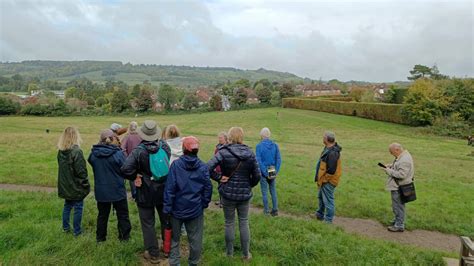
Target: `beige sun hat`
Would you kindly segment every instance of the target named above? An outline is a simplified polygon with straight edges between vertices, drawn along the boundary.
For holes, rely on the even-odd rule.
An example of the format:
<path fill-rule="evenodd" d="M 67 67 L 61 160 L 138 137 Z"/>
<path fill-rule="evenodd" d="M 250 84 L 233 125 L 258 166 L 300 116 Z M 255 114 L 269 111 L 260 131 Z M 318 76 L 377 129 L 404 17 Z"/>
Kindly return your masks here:
<path fill-rule="evenodd" d="M 137 131 L 139 135 L 143 140 L 148 141 L 155 141 L 160 139 L 161 135 L 161 129 L 157 124 L 155 121 L 151 120 L 145 120 L 142 125 Z"/>

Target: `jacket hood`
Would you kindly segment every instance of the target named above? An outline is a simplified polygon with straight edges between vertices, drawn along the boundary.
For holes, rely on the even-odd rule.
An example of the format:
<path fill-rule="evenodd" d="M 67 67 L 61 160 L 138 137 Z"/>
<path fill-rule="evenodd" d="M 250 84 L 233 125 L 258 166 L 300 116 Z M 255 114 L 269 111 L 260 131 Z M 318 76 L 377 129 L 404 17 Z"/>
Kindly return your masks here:
<path fill-rule="evenodd" d="M 113 145 L 97 144 L 92 147 L 92 152 L 94 155 L 95 156 L 99 158 L 102 157 L 107 157 L 111 156 L 115 153 L 121 151 L 120 147 Z"/>
<path fill-rule="evenodd" d="M 58 156 L 63 159 L 66 158 L 68 158 L 70 154 L 74 149 L 78 148 L 77 144 L 76 146 L 75 144 L 71 149 L 63 150 L 59 150 L 59 152 Z"/>
<path fill-rule="evenodd" d="M 140 145 L 144 145 L 148 153 L 152 153 L 152 154 L 156 153 L 159 149 L 159 141 L 142 141 Z"/>
<path fill-rule="evenodd" d="M 338 145 L 337 141 L 334 146 L 330 147 L 329 150 L 333 150 L 339 152 L 343 151 L 342 150 L 342 147 Z"/>
<path fill-rule="evenodd" d="M 171 154 L 178 156 L 178 157 L 182 155 L 183 153 L 182 142 L 182 138 L 179 137 L 177 138 L 166 140 L 166 141 L 169 146 L 171 150 Z"/>
<path fill-rule="evenodd" d="M 180 157 L 180 158 L 178 161 L 181 167 L 187 170 L 193 170 L 199 168 L 200 164 L 200 161 L 198 157 L 196 156 L 184 155 Z"/>
<path fill-rule="evenodd" d="M 263 139 L 260 144 L 262 148 L 266 149 L 267 150 L 272 150 L 274 143 L 272 140 L 268 139 Z"/>
<path fill-rule="evenodd" d="M 244 161 L 252 157 L 253 155 L 252 151 L 250 149 L 247 145 L 241 144 L 229 144 L 219 148 L 222 149 L 229 149 L 233 154 L 233 155 L 237 156 L 240 160 Z"/>

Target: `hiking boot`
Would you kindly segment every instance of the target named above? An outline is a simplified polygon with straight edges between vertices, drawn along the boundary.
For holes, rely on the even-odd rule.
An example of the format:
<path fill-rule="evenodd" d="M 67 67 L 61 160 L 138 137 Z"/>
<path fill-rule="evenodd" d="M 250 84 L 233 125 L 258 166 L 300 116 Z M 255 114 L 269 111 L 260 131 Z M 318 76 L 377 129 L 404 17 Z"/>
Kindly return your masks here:
<path fill-rule="evenodd" d="M 153 264 L 159 264 L 160 261 L 158 256 L 153 256 L 148 252 L 150 251 L 146 250 L 143 255 L 144 258 L 148 261 Z"/>
<path fill-rule="evenodd" d="M 388 231 L 393 232 L 404 232 L 404 228 L 393 226 L 388 226 L 387 229 Z"/>
<path fill-rule="evenodd" d="M 324 217 L 322 217 L 317 213 L 315 213 L 315 215 L 316 219 L 320 221 L 324 221 Z"/>
<path fill-rule="evenodd" d="M 242 259 L 244 262 L 250 262 L 250 261 L 252 258 L 252 254 L 249 252 L 247 256 L 243 256 Z"/>
<path fill-rule="evenodd" d="M 278 210 L 272 210 L 271 212 L 271 216 L 275 217 L 278 216 Z"/>
<path fill-rule="evenodd" d="M 270 212 L 269 211 L 265 211 L 264 209 L 263 214 L 266 216 L 270 215 Z"/>

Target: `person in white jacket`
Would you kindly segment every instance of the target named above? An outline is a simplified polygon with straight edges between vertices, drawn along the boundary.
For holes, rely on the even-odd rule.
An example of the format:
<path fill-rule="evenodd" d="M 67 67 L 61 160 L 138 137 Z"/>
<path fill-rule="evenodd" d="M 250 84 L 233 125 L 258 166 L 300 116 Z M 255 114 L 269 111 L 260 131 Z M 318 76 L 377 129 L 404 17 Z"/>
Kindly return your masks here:
<path fill-rule="evenodd" d="M 166 128 L 165 135 L 165 139 L 171 150 L 170 165 L 177 159 L 181 156 L 183 155 L 182 144 L 182 140 L 179 128 L 175 125 L 171 125 Z"/>

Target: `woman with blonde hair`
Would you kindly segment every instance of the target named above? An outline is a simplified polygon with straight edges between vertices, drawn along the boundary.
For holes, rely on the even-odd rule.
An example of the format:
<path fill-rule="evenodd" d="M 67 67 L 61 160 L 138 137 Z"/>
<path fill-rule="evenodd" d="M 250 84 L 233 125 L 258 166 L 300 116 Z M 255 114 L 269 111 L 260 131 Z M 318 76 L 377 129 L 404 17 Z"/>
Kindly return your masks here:
<path fill-rule="evenodd" d="M 58 195 L 65 200 L 62 217 L 63 221 L 63 228 L 64 232 L 70 232 L 70 214 L 72 209 L 74 209 L 73 222 L 74 235 L 77 236 L 82 233 L 81 224 L 84 198 L 90 193 L 90 187 L 85 159 L 82 151 L 80 148 L 80 144 L 82 141 L 78 130 L 74 127 L 67 127 L 60 137 L 58 144 L 58 152 L 57 156 L 58 166 Z"/>
<path fill-rule="evenodd" d="M 169 146 L 170 146 L 171 151 L 170 164 L 171 165 L 173 161 L 174 161 L 183 155 L 182 144 L 182 140 L 179 128 L 175 125 L 170 125 L 166 127 L 165 132 L 165 136 L 164 138 Z"/>
<path fill-rule="evenodd" d="M 229 144 L 221 146 L 216 154 L 208 163 L 211 178 L 219 183 L 218 190 L 221 195 L 225 220 L 225 239 L 227 252 L 227 256 L 233 256 L 234 248 L 233 242 L 235 237 L 235 212 L 237 211 L 239 222 L 240 239 L 243 258 L 245 260 L 250 260 L 252 256 L 249 251 L 250 245 L 250 234 L 248 216 L 250 201 L 252 197 L 252 188 L 257 185 L 261 177 L 260 171 L 257 163 L 255 155 L 247 145 L 243 144 L 244 133 L 242 128 L 238 127 L 232 127 L 228 133 L 228 138 Z M 218 166 L 221 166 L 221 172 L 214 171 Z"/>

